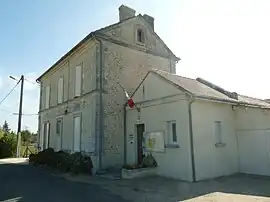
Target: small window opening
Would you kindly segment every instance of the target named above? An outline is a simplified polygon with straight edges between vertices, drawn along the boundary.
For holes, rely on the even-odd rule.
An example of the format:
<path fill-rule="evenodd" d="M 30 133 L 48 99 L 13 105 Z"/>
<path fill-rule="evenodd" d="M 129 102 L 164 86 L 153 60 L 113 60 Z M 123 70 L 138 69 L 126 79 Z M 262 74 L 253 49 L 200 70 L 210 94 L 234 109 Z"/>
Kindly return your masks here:
<path fill-rule="evenodd" d="M 137 32 L 137 38 L 138 42 L 143 43 L 145 42 L 144 33 L 141 29 L 138 29 Z"/>

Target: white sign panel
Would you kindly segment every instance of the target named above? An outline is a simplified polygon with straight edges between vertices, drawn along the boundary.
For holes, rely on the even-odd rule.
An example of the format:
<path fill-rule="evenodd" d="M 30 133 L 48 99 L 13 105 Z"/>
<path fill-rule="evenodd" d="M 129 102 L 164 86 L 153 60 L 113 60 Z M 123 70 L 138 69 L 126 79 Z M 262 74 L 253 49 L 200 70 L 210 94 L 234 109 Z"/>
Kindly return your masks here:
<path fill-rule="evenodd" d="M 165 152 L 165 146 L 164 131 L 155 131 L 153 132 L 148 132 L 144 133 L 144 140 L 143 144 L 146 152 Z"/>

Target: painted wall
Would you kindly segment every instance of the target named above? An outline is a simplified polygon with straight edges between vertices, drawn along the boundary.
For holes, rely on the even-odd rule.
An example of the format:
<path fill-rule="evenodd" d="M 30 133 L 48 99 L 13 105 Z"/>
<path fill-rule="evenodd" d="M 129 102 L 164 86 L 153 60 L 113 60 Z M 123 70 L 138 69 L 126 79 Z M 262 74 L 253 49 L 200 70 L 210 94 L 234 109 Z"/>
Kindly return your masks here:
<path fill-rule="evenodd" d="M 152 152 L 152 154 L 156 160 L 158 165 L 157 169 L 158 175 L 167 177 L 177 179 L 188 181 L 192 181 L 192 172 L 190 157 L 189 127 L 188 112 L 188 101 L 184 99 L 184 95 L 182 100 L 175 102 L 166 103 L 166 99 L 158 101 L 163 103 L 148 102 L 142 106 L 140 116 L 141 117 L 140 122 L 137 121 L 137 112 L 134 110 L 127 112 L 127 157 L 127 163 L 132 164 L 137 163 L 137 144 L 136 123 L 145 123 L 146 132 L 161 130 L 165 130 L 165 144 L 168 144 L 168 140 L 167 121 L 175 120 L 176 122 L 177 138 L 180 148 L 165 148 L 165 152 L 163 153 Z M 130 135 L 134 135 L 134 143 L 130 145 L 129 138 Z"/>
<path fill-rule="evenodd" d="M 270 111 L 266 109 L 255 108 L 237 107 L 235 110 L 236 118 L 237 134 L 239 154 L 239 172 L 251 174 L 266 175 L 270 176 L 270 162 L 269 158 L 270 138 Z"/>
<path fill-rule="evenodd" d="M 42 111 L 40 115 L 41 121 L 40 119 L 41 123 L 48 122 L 50 123 L 50 139 L 49 146 L 55 149 L 59 148 L 59 143 L 60 145 L 61 138 L 56 132 L 56 120 L 61 117 L 63 121 L 62 144 L 62 150 L 73 151 L 73 118 L 77 115 L 81 115 L 81 151 L 86 153 L 90 153 L 93 157 L 95 154 L 95 128 L 96 102 L 98 95 L 95 93 L 87 95 L 83 98 L 79 98 L 59 107 L 52 108 L 43 112 Z M 98 165 L 94 157 L 92 158 L 94 165 Z M 43 127 L 41 124 L 41 135 L 43 135 Z M 66 108 L 68 111 L 67 115 L 65 112 Z"/>
<path fill-rule="evenodd" d="M 192 122 L 193 126 L 194 146 L 196 174 L 196 179 L 199 180 L 207 179 L 232 174 L 238 172 L 237 153 L 237 141 L 236 137 L 235 124 L 235 115 L 230 104 L 217 103 L 208 101 L 200 101 L 196 100 L 192 105 Z M 221 127 L 222 139 L 225 144 L 224 146 L 216 147 L 216 139 L 214 127 L 214 121 L 221 121 Z"/>
<path fill-rule="evenodd" d="M 39 113 L 40 119 L 39 125 L 40 129 L 40 136 L 44 135 L 43 126 L 44 122 L 50 122 L 50 146 L 56 149 L 59 148 L 59 144 L 61 143 L 61 138 L 56 133 L 56 120 L 61 117 L 63 121 L 63 126 L 62 149 L 72 151 L 73 149 L 73 117 L 80 114 L 82 123 L 81 134 L 81 151 L 94 155 L 95 150 L 96 114 L 98 96 L 96 90 L 96 44 L 92 41 L 88 41 L 74 53 L 55 67 L 56 68 L 42 78 L 41 82 L 42 86 L 41 91 L 41 109 Z M 82 65 L 82 96 L 74 99 L 74 89 L 75 67 L 78 65 Z M 57 102 L 57 87 L 60 76 L 64 76 L 64 96 L 63 103 L 59 104 Z M 47 85 L 51 85 L 50 105 L 50 109 L 45 109 L 45 88 Z M 93 156 L 93 162 L 96 166 L 96 160 Z M 68 113 L 64 113 L 66 109 Z"/>
<path fill-rule="evenodd" d="M 50 107 L 54 107 L 59 105 L 57 102 L 57 97 L 58 81 L 61 76 L 65 77 L 64 78 L 64 96 L 63 103 L 74 99 L 74 93 L 75 67 L 78 65 L 82 65 L 82 94 L 88 93 L 96 89 L 96 45 L 94 41 L 90 41 L 81 46 L 78 50 L 63 61 L 59 63 L 56 67 L 44 76 L 41 80 L 42 87 L 41 90 L 41 111 L 45 109 L 45 90 L 46 86 L 51 85 L 50 103 Z"/>
<path fill-rule="evenodd" d="M 258 130 L 266 129 L 270 130 L 270 111 L 268 110 L 257 108 L 251 108 L 241 107 L 237 107 L 235 111 L 236 121 L 236 129 L 239 130 L 253 130 L 260 129 Z"/>
<path fill-rule="evenodd" d="M 156 160 L 158 165 L 158 174 L 162 176 L 178 179 L 189 181 L 193 180 L 192 179 L 189 135 L 188 102 L 186 95 L 185 94 L 156 75 L 151 73 L 147 77 L 134 96 L 135 101 L 137 101 L 137 105 L 141 110 L 140 114 L 134 109 L 132 110 L 127 108 L 127 163 L 132 164 L 137 163 L 137 143 L 136 124 L 141 123 L 145 123 L 145 130 L 149 132 L 151 131 L 164 130 L 165 132 L 165 144 L 170 144 L 168 134 L 167 121 L 175 120 L 177 129 L 177 142 L 180 147 L 178 148 L 165 148 L 165 153 L 160 153 L 154 152 L 152 153 Z M 134 143 L 130 144 L 130 139 L 133 135 L 134 139 Z M 143 87 L 145 90 L 145 97 L 143 94 Z M 138 115 L 140 115 L 140 121 L 138 122 Z"/>

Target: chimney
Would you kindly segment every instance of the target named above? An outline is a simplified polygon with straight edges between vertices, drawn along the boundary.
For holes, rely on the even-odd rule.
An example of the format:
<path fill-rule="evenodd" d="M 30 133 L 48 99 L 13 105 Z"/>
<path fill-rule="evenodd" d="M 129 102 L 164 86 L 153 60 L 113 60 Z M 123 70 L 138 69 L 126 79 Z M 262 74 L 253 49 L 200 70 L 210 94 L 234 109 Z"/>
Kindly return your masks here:
<path fill-rule="evenodd" d="M 144 14 L 143 17 L 146 22 L 148 22 L 148 23 L 152 28 L 154 31 L 154 18 L 153 17 L 146 14 Z"/>
<path fill-rule="evenodd" d="M 119 20 L 120 22 L 129 18 L 135 17 L 136 10 L 135 12 L 135 10 L 124 5 L 121 5 L 119 8 Z"/>

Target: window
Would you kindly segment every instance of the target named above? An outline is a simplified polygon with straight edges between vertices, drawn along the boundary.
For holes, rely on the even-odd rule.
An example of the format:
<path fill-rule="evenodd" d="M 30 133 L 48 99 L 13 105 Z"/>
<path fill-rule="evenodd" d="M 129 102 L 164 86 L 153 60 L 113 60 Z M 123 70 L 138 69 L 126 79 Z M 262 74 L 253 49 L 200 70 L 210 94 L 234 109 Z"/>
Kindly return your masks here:
<path fill-rule="evenodd" d="M 81 89 L 82 81 L 81 83 L 82 77 L 82 73 L 81 68 L 82 70 L 81 66 L 76 66 L 75 71 L 75 97 L 81 96 Z"/>
<path fill-rule="evenodd" d="M 48 85 L 47 87 L 46 85 L 45 92 L 45 109 L 48 109 L 50 105 L 50 85 Z"/>
<path fill-rule="evenodd" d="M 144 33 L 142 29 L 138 29 L 137 32 L 137 41 L 141 43 L 145 43 L 145 38 Z"/>
<path fill-rule="evenodd" d="M 214 126 L 216 140 L 217 145 L 218 144 L 222 144 L 222 134 L 221 121 L 215 121 Z"/>
<path fill-rule="evenodd" d="M 64 82 L 63 77 L 60 77 L 58 81 L 58 95 L 57 93 L 58 97 L 58 104 L 62 103 L 63 101 L 63 80 Z"/>
<path fill-rule="evenodd" d="M 168 143 L 171 144 L 176 144 L 177 142 L 177 132 L 176 125 L 176 121 L 169 121 L 168 123 L 167 121 L 168 129 Z"/>
<path fill-rule="evenodd" d="M 60 119 L 59 118 L 56 122 L 56 133 L 57 135 L 61 135 L 62 125 L 62 120 Z"/>

